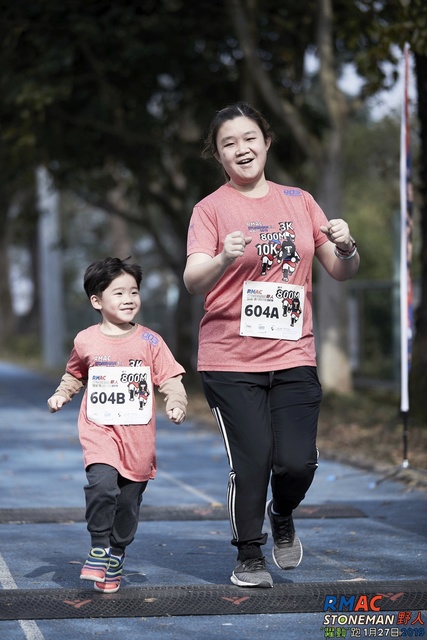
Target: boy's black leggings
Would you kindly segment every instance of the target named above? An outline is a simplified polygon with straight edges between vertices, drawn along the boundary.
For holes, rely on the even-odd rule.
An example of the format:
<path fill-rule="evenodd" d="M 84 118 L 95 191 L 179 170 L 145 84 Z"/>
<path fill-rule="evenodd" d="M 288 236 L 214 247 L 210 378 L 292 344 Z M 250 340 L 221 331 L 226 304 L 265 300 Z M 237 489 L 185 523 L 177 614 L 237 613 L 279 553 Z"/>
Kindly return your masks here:
<path fill-rule="evenodd" d="M 148 482 L 136 482 L 122 477 L 115 468 L 109 465 L 97 463 L 91 465 L 86 469 L 87 483 L 84 488 L 86 500 L 86 514 L 87 528 L 90 534 L 92 547 L 112 548 L 117 551 L 125 549 L 133 540 L 138 526 L 140 506 L 143 494 Z"/>
<path fill-rule="evenodd" d="M 202 371 L 201 375 L 205 394 L 222 434 L 230 467 L 228 487 L 228 509 L 232 533 L 232 544 L 238 546 L 249 543 L 265 544 L 267 538 L 262 532 L 268 488 L 270 479 L 275 511 L 283 515 L 289 515 L 304 498 L 312 482 L 317 465 L 316 433 L 322 392 L 315 367 L 303 366 L 269 373 L 251 373 Z"/>

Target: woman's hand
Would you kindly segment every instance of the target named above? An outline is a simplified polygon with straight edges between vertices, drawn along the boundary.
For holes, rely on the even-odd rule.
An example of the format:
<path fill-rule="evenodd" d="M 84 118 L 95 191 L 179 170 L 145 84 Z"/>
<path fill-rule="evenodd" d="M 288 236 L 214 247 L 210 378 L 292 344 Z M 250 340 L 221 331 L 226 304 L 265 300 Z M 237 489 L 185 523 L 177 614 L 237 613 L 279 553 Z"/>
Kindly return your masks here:
<path fill-rule="evenodd" d="M 327 236 L 330 242 L 325 242 L 316 249 L 316 256 L 329 275 L 337 281 L 343 281 L 351 278 L 357 273 L 360 262 L 360 258 L 354 241 L 350 234 L 349 226 L 343 219 L 331 219 L 326 226 L 320 226 L 320 230 Z"/>
<path fill-rule="evenodd" d="M 333 219 L 329 221 L 327 226 L 320 226 L 320 230 L 327 235 L 328 239 L 344 251 L 350 249 L 354 241 L 351 239 L 349 227 L 345 221 L 341 219 Z"/>
<path fill-rule="evenodd" d="M 252 237 L 246 236 L 240 231 L 236 231 L 227 235 L 224 241 L 224 244 L 222 254 L 225 259 L 230 262 L 234 261 L 236 258 L 241 257 L 244 253 L 246 246 L 252 241 Z"/>
<path fill-rule="evenodd" d="M 222 252 L 213 257 L 203 253 L 195 253 L 188 256 L 186 266 L 184 273 L 184 282 L 190 294 L 206 294 L 212 289 L 235 260 L 243 255 L 246 247 L 252 240 L 252 238 L 244 235 L 242 231 L 235 231 L 228 234 L 225 238 Z"/>

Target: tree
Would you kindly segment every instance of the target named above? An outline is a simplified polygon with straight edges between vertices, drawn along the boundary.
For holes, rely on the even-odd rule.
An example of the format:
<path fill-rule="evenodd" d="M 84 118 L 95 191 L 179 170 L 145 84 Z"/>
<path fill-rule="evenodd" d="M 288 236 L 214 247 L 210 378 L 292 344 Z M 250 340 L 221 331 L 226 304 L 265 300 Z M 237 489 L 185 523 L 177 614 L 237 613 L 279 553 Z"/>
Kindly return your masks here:
<path fill-rule="evenodd" d="M 35 218 L 34 164 L 32 155 L 26 153 L 25 149 L 21 149 L 14 139 L 13 128 L 9 128 L 10 119 L 4 116 L 0 136 L 0 173 L 2 177 L 0 189 L 0 312 L 2 320 L 0 324 L 0 344 L 8 346 L 15 333 L 16 325 L 10 286 L 11 277 L 10 266 L 10 250 L 11 244 L 29 247 L 30 255 L 35 258 L 33 249 L 36 229 Z M 26 329 L 35 329 L 37 325 L 36 315 L 33 308 L 28 312 L 27 317 Z M 33 266 L 33 271 L 38 270 L 35 260 Z"/>
<path fill-rule="evenodd" d="M 385 79 L 376 60 L 390 58 L 390 46 L 380 42 L 381 27 L 396 19 L 400 4 L 365 1 L 350 4 L 341 0 L 293 0 L 289 2 L 232 0 L 222 3 L 199 2 L 197 14 L 186 4 L 168 0 L 142 3 L 130 0 L 120 3 L 42 0 L 35 5 L 19 0 L 4 5 L 2 15 L 1 86 L 8 112 L 17 147 L 25 148 L 36 163 L 47 164 L 60 188 L 71 188 L 89 201 L 150 232 L 159 254 L 173 272 L 181 288 L 176 320 L 179 331 L 177 357 L 189 370 L 193 328 L 189 318 L 190 301 L 182 283 L 187 223 L 194 203 L 219 183 L 200 161 L 201 139 L 214 110 L 243 96 L 263 109 L 280 134 L 281 144 L 272 149 L 269 166 L 273 179 L 313 184 L 316 196 L 330 216 L 341 216 L 343 152 L 346 123 L 365 98 L 381 87 Z M 345 304 L 338 304 L 336 291 L 330 304 L 326 294 L 320 296 L 320 324 L 326 334 L 320 336 L 322 379 L 326 387 L 344 391 L 351 387 L 345 345 Z M 343 68 L 354 59 L 366 82 L 356 98 L 351 99 L 337 86 Z M 318 71 L 309 74 L 303 60 L 311 53 L 320 61 Z M 108 195 L 119 187 L 127 206 L 119 208 Z M 331 319 L 328 314 L 332 304 L 337 312 Z M 328 292 L 336 287 L 327 281 Z"/>
<path fill-rule="evenodd" d="M 393 15 L 392 10 L 381 3 L 366 2 L 343 6 L 330 0 L 320 0 L 314 3 L 299 4 L 299 11 L 311 9 L 316 18 L 313 22 L 302 21 L 304 36 L 296 51 L 301 57 L 308 51 L 316 52 L 319 64 L 317 78 L 311 84 L 303 65 L 298 68 L 296 78 L 289 74 L 286 78 L 299 97 L 296 101 L 290 92 L 285 92 L 281 83 L 275 83 L 259 55 L 259 20 L 257 28 L 250 15 L 255 3 L 249 5 L 242 0 L 230 0 L 234 27 L 239 39 L 251 80 L 263 102 L 288 128 L 304 156 L 308 159 L 318 177 L 315 186 L 315 196 L 329 217 L 336 218 L 343 216 L 343 178 L 345 134 L 349 119 L 360 106 L 362 100 L 381 85 L 381 73 L 372 74 L 372 68 L 366 65 L 366 49 L 372 58 L 370 36 L 374 41 L 381 21 Z M 344 286 L 330 279 L 321 269 L 318 275 L 318 344 L 320 377 L 325 388 L 347 393 L 351 388 L 351 375 L 347 350 L 347 306 Z M 357 49 L 360 55 L 355 60 L 369 81 L 357 97 L 351 100 L 339 87 L 339 80 L 344 64 L 353 58 Z M 389 46 L 380 54 L 390 57 Z M 306 116 L 310 111 L 316 113 L 313 119 Z M 368 35 L 359 40 L 360 32 Z M 310 91 L 303 91 L 309 85 Z"/>
<path fill-rule="evenodd" d="M 427 386 L 427 11 L 424 3 L 419 0 L 415 0 L 408 5 L 408 22 L 412 32 L 411 45 L 415 59 L 415 66 L 418 101 L 418 116 L 420 132 L 419 186 L 420 194 L 421 234 L 420 267 L 421 271 L 421 297 L 419 306 L 416 312 L 415 338 L 413 348 L 413 357 L 410 375 L 410 400 L 411 414 L 420 421 L 427 422 L 427 406 L 425 400 L 425 394 Z"/>
<path fill-rule="evenodd" d="M 4 7 L 2 21 L 3 33 L 1 54 L 3 113 L 8 115 L 5 134 L 13 138 L 14 146 L 9 153 L 21 148 L 31 157 L 33 172 L 38 164 L 47 165 L 59 188 L 72 188 L 88 201 L 148 231 L 155 240 L 159 254 L 175 275 L 181 289 L 176 320 L 179 333 L 177 357 L 189 370 L 193 328 L 187 318 L 190 301 L 182 282 L 187 224 L 192 202 L 198 198 L 207 180 L 199 161 L 201 132 L 194 114 L 197 104 L 194 100 L 191 75 L 212 57 L 215 64 L 218 53 L 215 46 L 206 45 L 204 57 L 198 55 L 194 21 L 174 2 L 147 3 L 131 2 L 116 4 L 67 0 L 60 4 L 47 0 L 31 6 L 19 0 Z M 211 82 L 207 93 L 218 91 L 219 85 L 225 93 L 229 85 L 223 73 L 222 83 Z M 128 207 L 119 207 L 109 195 L 119 188 Z"/>

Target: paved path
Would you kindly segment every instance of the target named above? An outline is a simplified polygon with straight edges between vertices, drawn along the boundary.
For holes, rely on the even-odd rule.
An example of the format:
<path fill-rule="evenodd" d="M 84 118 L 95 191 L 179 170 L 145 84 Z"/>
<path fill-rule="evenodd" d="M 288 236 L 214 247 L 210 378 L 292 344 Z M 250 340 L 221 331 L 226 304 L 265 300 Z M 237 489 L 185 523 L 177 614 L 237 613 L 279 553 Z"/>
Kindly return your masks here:
<path fill-rule="evenodd" d="M 224 505 L 228 472 L 220 436 L 190 421 L 176 427 L 160 416 L 158 422 L 158 476 L 146 489 L 138 534 L 128 553 L 122 590 L 115 596 L 94 595 L 78 578 L 89 544 L 84 518 L 82 457 L 75 429 L 79 398 L 55 415 L 49 414 L 45 404 L 56 382 L 0 361 L 0 627 L 0 640 L 70 640 L 96 638 L 204 639 L 271 640 L 336 637 L 402 637 L 402 632 L 415 638 L 427 627 L 427 493 L 414 490 L 395 480 L 379 481 L 379 475 L 321 459 L 315 482 L 296 516 L 296 525 L 304 546 L 304 561 L 295 571 L 281 572 L 269 561 L 275 587 L 271 590 L 238 589 L 228 581 L 235 559 Z M 382 595 L 380 617 L 385 611 L 393 618 L 371 618 L 366 625 L 323 611 L 325 599 L 331 598 L 338 610 L 341 596 L 359 606 L 359 614 L 364 614 L 362 595 Z M 270 559 L 271 539 L 265 551 Z M 415 619 L 419 611 L 423 624 Z"/>

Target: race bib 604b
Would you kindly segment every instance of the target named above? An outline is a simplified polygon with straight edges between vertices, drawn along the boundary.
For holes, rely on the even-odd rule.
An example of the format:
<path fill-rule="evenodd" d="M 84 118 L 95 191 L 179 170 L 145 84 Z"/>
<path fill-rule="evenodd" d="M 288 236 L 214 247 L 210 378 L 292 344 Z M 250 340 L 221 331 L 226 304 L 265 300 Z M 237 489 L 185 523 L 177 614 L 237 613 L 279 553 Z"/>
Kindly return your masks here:
<path fill-rule="evenodd" d="M 87 414 L 89 419 L 99 424 L 116 425 L 147 424 L 152 418 L 152 386 L 150 368 L 146 367 L 95 366 L 89 369 L 87 396 Z"/>

